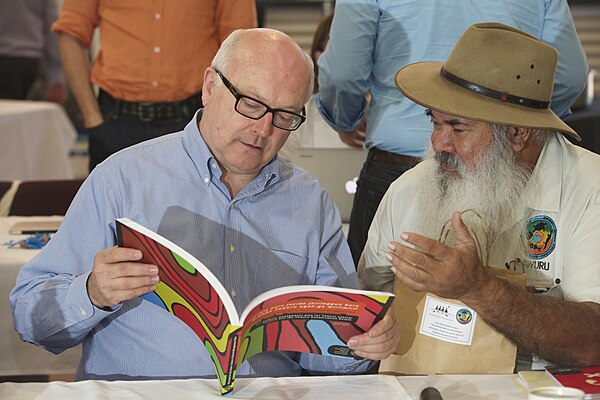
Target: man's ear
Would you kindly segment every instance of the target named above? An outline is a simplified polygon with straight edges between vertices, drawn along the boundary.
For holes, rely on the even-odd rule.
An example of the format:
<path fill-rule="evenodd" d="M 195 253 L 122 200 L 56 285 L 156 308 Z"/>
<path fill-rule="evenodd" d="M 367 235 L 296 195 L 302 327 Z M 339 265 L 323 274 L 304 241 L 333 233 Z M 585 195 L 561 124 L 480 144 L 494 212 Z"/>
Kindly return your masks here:
<path fill-rule="evenodd" d="M 216 71 L 211 67 L 207 67 L 204 73 L 202 91 L 202 101 L 203 105 L 208 104 L 212 95 L 212 90 L 214 87 L 214 83 L 217 76 Z"/>
<path fill-rule="evenodd" d="M 532 133 L 532 129 L 520 127 L 508 127 L 508 137 L 512 147 L 514 151 L 518 153 L 525 149 L 530 138 Z"/>

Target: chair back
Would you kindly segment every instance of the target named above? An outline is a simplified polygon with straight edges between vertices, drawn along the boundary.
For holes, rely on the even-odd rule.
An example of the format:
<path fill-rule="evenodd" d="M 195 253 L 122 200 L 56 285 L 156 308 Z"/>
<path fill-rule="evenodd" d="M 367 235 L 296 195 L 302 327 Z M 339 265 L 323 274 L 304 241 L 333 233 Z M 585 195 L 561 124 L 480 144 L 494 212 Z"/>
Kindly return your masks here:
<path fill-rule="evenodd" d="M 83 179 L 74 179 L 70 180 L 59 180 L 27 181 L 21 182 L 14 196 L 9 210 L 8 215 L 21 216 L 33 216 L 64 215 L 83 181 Z"/>
<path fill-rule="evenodd" d="M 0 200 L 4 195 L 10 188 L 12 184 L 12 181 L 0 181 Z"/>

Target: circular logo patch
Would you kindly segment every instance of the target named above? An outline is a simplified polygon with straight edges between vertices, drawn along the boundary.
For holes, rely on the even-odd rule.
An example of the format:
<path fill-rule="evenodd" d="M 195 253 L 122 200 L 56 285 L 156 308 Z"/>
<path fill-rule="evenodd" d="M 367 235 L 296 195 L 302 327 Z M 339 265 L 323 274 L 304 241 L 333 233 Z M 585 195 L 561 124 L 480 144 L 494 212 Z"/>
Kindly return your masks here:
<path fill-rule="evenodd" d="M 470 310 L 466 309 L 461 309 L 457 312 L 456 317 L 457 321 L 461 324 L 468 324 L 472 319 L 472 314 Z"/>
<path fill-rule="evenodd" d="M 554 221 L 549 217 L 544 215 L 540 215 L 530 219 L 528 223 L 527 230 L 528 249 L 530 253 L 531 258 L 537 260 L 542 259 L 551 254 L 555 247 L 556 243 L 556 234 L 557 230 Z"/>

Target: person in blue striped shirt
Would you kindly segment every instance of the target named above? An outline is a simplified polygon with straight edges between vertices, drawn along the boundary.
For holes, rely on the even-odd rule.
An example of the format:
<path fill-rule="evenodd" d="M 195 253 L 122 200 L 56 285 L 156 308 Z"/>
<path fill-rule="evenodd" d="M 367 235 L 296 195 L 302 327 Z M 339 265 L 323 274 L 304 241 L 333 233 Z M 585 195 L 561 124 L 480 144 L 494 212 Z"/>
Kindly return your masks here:
<path fill-rule="evenodd" d="M 136 250 L 116 247 L 115 218 L 128 217 L 178 244 L 209 267 L 229 292 L 239 313 L 257 295 L 279 286 L 313 284 L 359 288 L 359 284 L 337 208 L 316 179 L 277 156 L 278 151 L 304 120 L 303 109 L 312 92 L 313 68 L 310 59 L 290 37 L 273 29 L 236 30 L 225 42 L 204 74 L 203 106 L 183 130 L 121 150 L 97 166 L 84 183 L 70 207 L 59 230 L 40 254 L 22 269 L 10 297 L 15 326 L 22 339 L 56 353 L 81 344 L 83 352 L 75 379 L 129 379 L 211 377 L 216 375 L 208 353 L 185 323 L 138 296 L 153 291 L 158 280 L 157 267 L 137 262 L 140 256 Z M 390 314 L 365 334 L 351 338 L 348 344 L 364 360 L 281 352 L 260 353 L 238 367 L 237 376 L 293 376 L 302 374 L 363 373 L 394 350 L 398 340 L 395 318 Z"/>

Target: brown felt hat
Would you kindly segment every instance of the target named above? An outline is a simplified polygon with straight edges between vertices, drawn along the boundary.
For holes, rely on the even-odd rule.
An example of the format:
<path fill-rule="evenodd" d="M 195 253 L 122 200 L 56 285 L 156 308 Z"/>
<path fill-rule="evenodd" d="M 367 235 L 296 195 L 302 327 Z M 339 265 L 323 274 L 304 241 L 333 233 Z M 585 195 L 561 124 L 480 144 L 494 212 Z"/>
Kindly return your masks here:
<path fill-rule="evenodd" d="M 396 86 L 404 95 L 417 103 L 434 110 L 464 118 L 503 125 L 558 131 L 568 134 L 580 140 L 578 134 L 549 109 L 558 54 L 555 49 L 536 38 L 520 30 L 498 23 L 478 23 L 469 27 L 457 42 L 446 62 L 423 62 L 407 65 L 397 72 L 395 78 Z"/>

